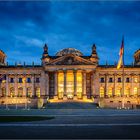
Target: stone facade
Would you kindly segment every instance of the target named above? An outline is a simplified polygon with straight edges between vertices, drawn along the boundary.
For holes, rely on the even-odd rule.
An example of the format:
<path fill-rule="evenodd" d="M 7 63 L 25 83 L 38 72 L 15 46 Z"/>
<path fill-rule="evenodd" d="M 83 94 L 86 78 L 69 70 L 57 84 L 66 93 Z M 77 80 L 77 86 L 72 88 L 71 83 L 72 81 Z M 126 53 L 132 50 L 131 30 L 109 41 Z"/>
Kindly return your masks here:
<path fill-rule="evenodd" d="M 79 51 L 75 49 L 71 48 L 64 49 L 59 52 L 54 56 L 50 56 L 48 53 L 48 48 L 45 43 L 42 59 L 42 65 L 16 65 L 12 66 L 5 63 L 5 55 L 1 50 L 0 57 L 0 95 L 1 101 L 8 98 L 9 99 L 17 97 L 21 100 L 26 98 L 35 99 L 39 97 L 52 99 L 63 100 L 69 100 L 67 99 L 75 100 L 79 100 L 92 99 L 95 103 L 99 103 L 103 107 L 132 107 L 140 104 L 140 64 L 139 66 L 140 58 L 140 51 L 138 51 L 134 54 L 135 62 L 133 65 L 126 65 L 124 69 L 124 77 L 122 71 L 122 67 L 118 70 L 115 65 L 99 65 L 98 62 L 99 59 L 96 50 L 95 43 L 92 47 L 92 51 L 90 56 L 85 56 Z M 124 88 L 122 87 L 124 83 Z"/>

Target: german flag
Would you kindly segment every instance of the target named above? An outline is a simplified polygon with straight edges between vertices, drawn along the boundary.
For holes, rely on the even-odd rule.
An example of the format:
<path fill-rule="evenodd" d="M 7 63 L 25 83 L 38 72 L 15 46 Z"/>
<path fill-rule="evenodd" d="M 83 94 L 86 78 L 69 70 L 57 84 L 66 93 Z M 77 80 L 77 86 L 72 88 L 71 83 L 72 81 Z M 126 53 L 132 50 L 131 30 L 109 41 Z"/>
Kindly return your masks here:
<path fill-rule="evenodd" d="M 124 50 L 124 37 L 122 40 L 121 49 L 120 47 L 119 57 L 120 55 L 117 67 L 118 70 L 123 64 L 123 60 Z"/>

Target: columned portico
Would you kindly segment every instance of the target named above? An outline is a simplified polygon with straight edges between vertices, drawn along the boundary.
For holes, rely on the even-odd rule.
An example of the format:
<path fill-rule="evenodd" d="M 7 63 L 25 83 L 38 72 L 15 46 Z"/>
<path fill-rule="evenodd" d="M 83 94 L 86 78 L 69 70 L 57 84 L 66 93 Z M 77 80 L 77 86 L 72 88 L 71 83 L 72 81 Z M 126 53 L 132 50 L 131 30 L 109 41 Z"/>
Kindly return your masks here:
<path fill-rule="evenodd" d="M 60 72 L 58 69 L 57 74 L 55 72 L 55 94 L 53 95 L 58 96 L 59 99 L 70 99 L 68 98 L 75 99 L 81 99 L 83 94 L 83 88 L 82 90 L 83 85 L 82 81 L 83 81 L 81 69 L 80 71 L 78 70 L 63 70 L 65 71 L 60 70 Z M 86 84 L 85 86 L 85 95 L 86 93 Z"/>

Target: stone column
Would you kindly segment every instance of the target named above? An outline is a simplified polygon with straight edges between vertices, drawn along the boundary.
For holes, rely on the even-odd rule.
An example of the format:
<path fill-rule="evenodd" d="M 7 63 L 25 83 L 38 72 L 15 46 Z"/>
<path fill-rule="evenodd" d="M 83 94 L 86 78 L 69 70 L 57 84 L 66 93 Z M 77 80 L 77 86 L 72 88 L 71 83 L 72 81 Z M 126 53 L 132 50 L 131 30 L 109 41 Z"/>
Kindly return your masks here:
<path fill-rule="evenodd" d="M 33 73 L 31 81 L 32 83 L 32 96 L 35 96 L 35 82 L 34 75 Z"/>
<path fill-rule="evenodd" d="M 43 97 L 45 97 L 45 91 L 46 83 L 45 72 L 43 70 L 41 73 L 40 80 L 40 84 L 39 82 L 40 88 L 40 93 L 41 97 L 45 98 Z"/>
<path fill-rule="evenodd" d="M 82 74 L 82 79 L 83 85 L 82 83 L 83 87 L 82 85 L 83 98 L 87 98 L 86 93 L 86 71 L 83 71 Z"/>
<path fill-rule="evenodd" d="M 10 96 L 9 95 L 9 77 L 7 73 L 6 75 L 6 97 Z"/>
<path fill-rule="evenodd" d="M 93 85 L 94 81 L 94 71 L 92 71 L 91 74 L 91 96 L 95 95 L 94 94 L 94 83 Z"/>
<path fill-rule="evenodd" d="M 77 71 L 75 70 L 73 71 L 74 75 L 74 96 L 77 96 Z"/>
<path fill-rule="evenodd" d="M 113 98 L 116 94 L 115 95 L 116 91 L 116 74 L 114 74 L 114 80 L 113 78 L 114 82 L 114 87 L 113 94 Z"/>
<path fill-rule="evenodd" d="M 64 96 L 66 96 L 66 83 L 67 85 L 66 76 L 67 72 L 65 70 L 64 72 Z"/>
<path fill-rule="evenodd" d="M 24 79 L 23 84 L 23 97 L 26 97 L 26 75 L 22 78 Z"/>
<path fill-rule="evenodd" d="M 105 97 L 108 97 L 108 74 L 105 74 Z"/>
<path fill-rule="evenodd" d="M 125 87 L 125 74 L 126 73 L 122 74 L 122 90 L 121 97 L 124 97 Z"/>
<path fill-rule="evenodd" d="M 14 80 L 15 86 L 15 95 L 17 98 L 18 92 L 18 78 L 16 73 L 15 76 L 15 82 Z"/>
<path fill-rule="evenodd" d="M 49 76 L 48 72 L 45 73 L 46 77 L 46 95 L 49 96 Z"/>
<path fill-rule="evenodd" d="M 133 86 L 133 75 L 131 73 L 131 87 L 130 92 L 130 96 L 133 96 L 133 89 L 134 91 Z"/>
<path fill-rule="evenodd" d="M 54 86 L 55 90 L 55 96 L 57 99 L 58 93 L 58 72 L 56 70 L 55 75 L 55 88 Z"/>

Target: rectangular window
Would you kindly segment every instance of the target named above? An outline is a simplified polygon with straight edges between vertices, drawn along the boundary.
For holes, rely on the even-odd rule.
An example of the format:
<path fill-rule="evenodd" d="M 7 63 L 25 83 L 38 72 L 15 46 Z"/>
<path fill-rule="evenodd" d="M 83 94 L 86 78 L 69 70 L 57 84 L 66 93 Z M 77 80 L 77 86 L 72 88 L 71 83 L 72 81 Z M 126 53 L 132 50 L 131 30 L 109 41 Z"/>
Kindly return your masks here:
<path fill-rule="evenodd" d="M 23 82 L 21 77 L 20 79 L 19 77 L 19 83 L 22 83 Z"/>
<path fill-rule="evenodd" d="M 127 77 L 126 80 L 127 83 L 131 82 L 130 81 L 129 77 Z"/>
<path fill-rule="evenodd" d="M 36 88 L 36 96 L 39 97 L 40 97 L 40 88 Z"/>
<path fill-rule="evenodd" d="M 100 97 L 104 97 L 104 87 L 100 87 Z"/>
<path fill-rule="evenodd" d="M 10 78 L 10 83 L 14 83 L 14 78 Z"/>
<path fill-rule="evenodd" d="M 137 95 L 138 91 L 138 88 L 136 87 L 134 87 L 134 95 Z"/>
<path fill-rule="evenodd" d="M 27 83 L 31 83 L 31 78 L 27 78 Z"/>
<path fill-rule="evenodd" d="M 36 78 L 36 83 L 40 83 L 40 78 Z"/>
<path fill-rule="evenodd" d="M 104 83 L 105 82 L 103 77 L 101 77 L 100 80 L 101 83 Z"/>
<path fill-rule="evenodd" d="M 119 76 L 118 81 L 119 82 L 121 82 L 121 78 Z"/>
<path fill-rule="evenodd" d="M 109 83 L 112 83 L 113 82 L 113 78 L 109 78 Z"/>

